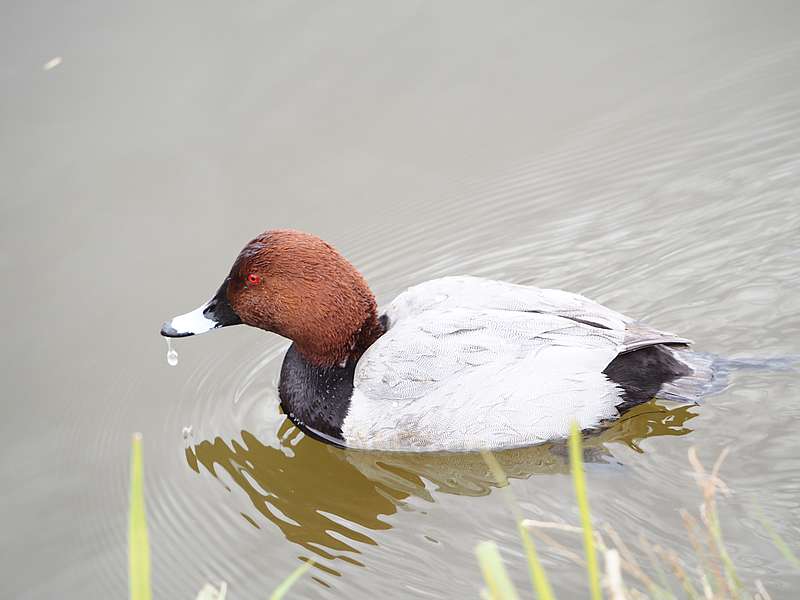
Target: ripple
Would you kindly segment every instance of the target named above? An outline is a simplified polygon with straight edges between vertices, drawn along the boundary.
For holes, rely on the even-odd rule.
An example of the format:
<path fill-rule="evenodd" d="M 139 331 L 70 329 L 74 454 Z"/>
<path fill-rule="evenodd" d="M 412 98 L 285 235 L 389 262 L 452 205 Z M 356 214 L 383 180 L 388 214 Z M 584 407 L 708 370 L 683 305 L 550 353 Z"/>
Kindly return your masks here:
<path fill-rule="evenodd" d="M 774 356 L 792 351 L 800 286 L 796 248 L 800 223 L 800 87 L 787 75 L 800 69 L 797 46 L 751 60 L 675 103 L 664 104 L 656 93 L 627 104 L 574 135 L 548 155 L 520 162 L 495 178 L 453 182 L 453 193 L 434 202 L 427 197 L 390 207 L 381 223 L 344 234 L 340 248 L 363 270 L 383 302 L 419 280 L 450 274 L 467 273 L 581 291 L 618 309 L 693 338 L 706 351 Z M 280 413 L 276 387 L 285 343 L 247 335 L 238 344 L 194 362 L 183 389 L 166 420 L 171 425 L 192 426 L 183 454 L 190 480 L 157 480 L 153 513 L 169 546 L 179 548 L 184 532 L 201 524 L 217 549 L 214 570 L 241 581 L 258 580 L 258 564 L 247 558 L 265 543 L 288 540 L 297 559 L 318 561 L 316 580 L 333 591 L 352 570 L 375 569 L 403 583 L 407 591 L 442 596 L 452 589 L 431 587 L 430 569 L 447 572 L 449 559 L 470 560 L 475 537 L 494 537 L 516 548 L 504 505 L 493 497 L 494 482 L 478 454 L 411 455 L 341 451 L 304 437 Z M 731 478 L 749 497 L 770 490 L 765 509 L 775 522 L 796 511 L 797 461 L 788 459 L 794 396 L 766 397 L 780 385 L 791 391 L 796 375 L 750 375 L 737 376 L 732 389 L 699 409 L 645 404 L 586 441 L 590 484 L 598 517 L 634 537 L 641 531 L 676 549 L 688 547 L 675 508 L 686 502 L 688 440 L 667 440 L 690 433 L 689 422 L 704 435 L 688 437 L 707 452 L 730 443 L 743 470 Z M 546 520 L 577 520 L 564 501 L 570 493 L 564 445 L 551 444 L 498 454 L 526 511 Z M 351 595 L 369 592 L 369 584 L 354 574 L 346 587 Z M 567 566 L 550 552 L 544 560 L 570 582 Z M 754 103 L 758 82 L 768 83 L 774 92 Z M 751 570 L 778 576 L 760 560 L 753 560 Z M 742 518 L 734 514 L 725 525 L 736 528 Z M 769 402 L 774 412 L 759 410 Z M 757 535 L 751 522 L 746 533 Z M 737 552 L 747 555 L 746 542 Z"/>

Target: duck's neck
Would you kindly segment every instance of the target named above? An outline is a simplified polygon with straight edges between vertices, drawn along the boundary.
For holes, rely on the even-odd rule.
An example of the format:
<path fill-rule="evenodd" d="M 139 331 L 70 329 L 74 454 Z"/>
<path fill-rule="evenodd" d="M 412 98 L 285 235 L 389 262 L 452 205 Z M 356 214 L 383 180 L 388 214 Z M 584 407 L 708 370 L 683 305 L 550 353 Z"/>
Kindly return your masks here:
<path fill-rule="evenodd" d="M 386 319 L 377 317 L 376 310 L 372 310 L 365 321 L 362 326 L 352 337 L 351 348 L 342 359 L 342 362 L 357 362 L 367 349 L 385 333 L 386 329 Z"/>
<path fill-rule="evenodd" d="M 363 354 L 386 330 L 386 319 L 376 317 L 365 321 L 363 326 L 354 336 L 347 354 L 337 363 L 320 365 L 309 359 L 296 342 L 289 348 L 283 362 L 280 378 L 279 391 L 282 408 L 290 420 L 306 434 L 326 442 L 345 446 L 341 427 L 349 409 L 354 389 L 353 381 L 356 365 Z"/>
<path fill-rule="evenodd" d="M 307 335 L 293 338 L 298 352 L 312 365 L 321 368 L 325 367 L 344 366 L 351 362 L 356 363 L 363 353 L 385 332 L 384 324 L 378 316 L 373 300 L 359 326 L 348 330 L 331 332 L 330 328 L 326 328 L 316 334 Z"/>

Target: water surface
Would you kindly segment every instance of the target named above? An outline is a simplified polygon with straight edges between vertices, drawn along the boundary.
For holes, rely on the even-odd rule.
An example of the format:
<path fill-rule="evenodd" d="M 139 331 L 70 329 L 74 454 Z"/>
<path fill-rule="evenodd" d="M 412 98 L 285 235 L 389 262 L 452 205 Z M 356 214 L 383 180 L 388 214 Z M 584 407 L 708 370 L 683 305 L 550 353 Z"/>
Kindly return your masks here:
<path fill-rule="evenodd" d="M 460 2 L 347 5 L 281 2 L 205 4 L 163 1 L 126 6 L 91 1 L 8 3 L 0 20 L 0 130 L 3 304 L 2 380 L 4 384 L 1 596 L 17 598 L 125 597 L 127 464 L 131 432 L 143 431 L 156 598 L 191 598 L 206 580 L 227 580 L 231 598 L 262 598 L 302 559 L 319 565 L 296 589 L 297 597 L 475 597 L 481 584 L 472 549 L 480 539 L 498 540 L 519 584 L 528 585 L 511 516 L 480 458 L 470 454 L 418 456 L 348 452 L 324 446 L 293 429 L 279 412 L 276 381 L 286 341 L 239 326 L 177 343 L 180 365 L 169 368 L 158 329 L 163 319 L 200 305 L 217 287 L 242 244 L 266 227 L 293 227 L 317 233 L 340 248 L 367 276 L 381 303 L 425 278 L 464 273 L 581 292 L 630 315 L 693 339 L 700 350 L 730 357 L 774 357 L 800 353 L 800 12 L 795 4 L 585 2 L 568 9 L 556 3 L 513 2 L 468 8 Z M 793 371 L 735 371 L 726 390 L 698 407 L 644 405 L 586 443 L 593 516 L 633 542 L 641 535 L 692 557 L 678 509 L 699 504 L 686 457 L 693 445 L 707 464 L 729 446 L 723 477 L 734 492 L 722 502 L 723 530 L 743 580 L 761 579 L 774 598 L 789 598 L 800 583 L 752 515 L 756 505 L 796 549 L 800 536 L 799 374 Z M 543 520 L 577 523 L 563 444 L 554 444 L 500 454 L 525 515 Z M 583 591 L 583 575 L 563 554 L 547 548 L 542 559 L 563 598 Z"/>

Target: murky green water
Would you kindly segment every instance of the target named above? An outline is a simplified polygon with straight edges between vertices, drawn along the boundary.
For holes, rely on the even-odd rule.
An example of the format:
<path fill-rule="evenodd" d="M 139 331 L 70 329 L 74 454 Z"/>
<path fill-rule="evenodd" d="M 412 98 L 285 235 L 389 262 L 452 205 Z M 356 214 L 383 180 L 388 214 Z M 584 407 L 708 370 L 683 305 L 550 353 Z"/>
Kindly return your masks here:
<path fill-rule="evenodd" d="M 320 564 L 295 590 L 298 597 L 476 597 L 481 582 L 472 551 L 479 540 L 497 539 L 521 586 L 527 579 L 511 516 L 479 457 L 471 455 L 410 456 L 344 452 L 302 437 L 279 413 L 276 380 L 286 341 L 241 326 L 177 343 L 179 366 L 167 366 L 160 322 L 208 299 L 243 243 L 267 227 L 292 227 L 312 231 L 336 244 L 365 274 L 382 303 L 422 279 L 465 273 L 582 292 L 614 308 L 695 340 L 699 350 L 737 358 L 800 354 L 800 12 L 796 4 L 587 2 L 567 8 L 555 3 L 513 2 L 466 8 L 463 3 L 352 4 L 152 2 L 118 6 L 93 0 L 79 3 L 17 2 L 0 8 L 0 165 L 0 270 L 4 280 L 2 361 L 3 390 L 0 596 L 11 598 L 114 598 L 126 595 L 127 460 L 131 431 L 143 431 L 156 597 L 191 598 L 206 580 L 227 580 L 231 598 L 262 598 L 305 556 Z M 640 535 L 691 558 L 679 508 L 699 505 L 686 456 L 693 445 L 708 464 L 727 446 L 732 450 L 721 472 L 733 494 L 722 501 L 723 530 L 743 580 L 761 579 L 774 598 L 793 598 L 800 574 L 783 560 L 753 515 L 756 506 L 796 550 L 800 541 L 800 374 L 795 371 L 734 372 L 729 389 L 697 408 L 646 405 L 586 443 L 593 515 L 635 545 Z M 501 455 L 525 515 L 542 520 L 578 522 L 563 447 L 555 444 Z M 551 547 L 542 558 L 562 598 L 584 590 L 583 574 Z M 564 538 L 569 548 L 580 552 L 580 539 Z"/>

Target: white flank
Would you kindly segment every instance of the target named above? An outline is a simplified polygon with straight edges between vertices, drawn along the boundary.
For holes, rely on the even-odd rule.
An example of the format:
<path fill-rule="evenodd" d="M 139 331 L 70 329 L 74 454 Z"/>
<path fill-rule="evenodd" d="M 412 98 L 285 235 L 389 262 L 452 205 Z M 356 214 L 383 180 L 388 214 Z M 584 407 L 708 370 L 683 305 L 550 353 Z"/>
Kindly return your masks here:
<path fill-rule="evenodd" d="M 616 407 L 621 401 L 621 390 L 602 373 L 621 350 L 639 347 L 642 339 L 649 345 L 679 338 L 653 329 L 577 294 L 467 277 L 450 277 L 422 283 L 401 294 L 385 309 L 391 326 L 359 359 L 354 375 L 354 387 L 349 408 L 341 428 L 347 447 L 405 451 L 462 451 L 519 447 L 567 437 L 573 420 L 587 430 L 619 415 Z"/>

